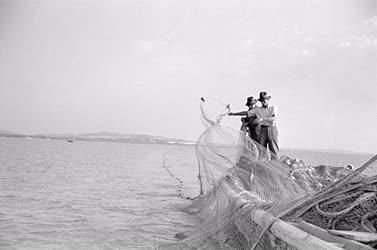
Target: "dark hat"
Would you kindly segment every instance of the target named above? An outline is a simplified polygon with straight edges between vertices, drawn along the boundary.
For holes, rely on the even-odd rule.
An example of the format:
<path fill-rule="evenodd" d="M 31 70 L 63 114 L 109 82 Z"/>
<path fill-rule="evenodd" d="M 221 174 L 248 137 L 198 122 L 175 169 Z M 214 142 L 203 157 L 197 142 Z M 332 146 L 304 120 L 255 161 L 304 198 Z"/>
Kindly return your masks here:
<path fill-rule="evenodd" d="M 266 100 L 270 99 L 272 97 L 268 95 L 267 92 L 263 91 L 261 92 L 260 93 L 258 101 L 259 99 L 259 101 Z"/>
<path fill-rule="evenodd" d="M 257 103 L 257 99 L 252 96 L 251 96 L 247 98 L 247 101 L 245 105 L 248 106 L 249 105 L 256 104 Z"/>

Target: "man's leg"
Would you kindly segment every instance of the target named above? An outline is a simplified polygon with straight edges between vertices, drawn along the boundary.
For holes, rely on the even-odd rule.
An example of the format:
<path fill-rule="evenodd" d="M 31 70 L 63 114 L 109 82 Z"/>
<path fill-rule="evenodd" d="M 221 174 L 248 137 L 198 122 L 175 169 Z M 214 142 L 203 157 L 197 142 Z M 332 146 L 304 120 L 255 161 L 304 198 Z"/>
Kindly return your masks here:
<path fill-rule="evenodd" d="M 278 157 L 279 148 L 278 143 L 278 131 L 276 126 L 271 126 L 273 127 L 269 127 L 268 134 L 268 146 L 271 153 L 271 159 L 277 159 Z"/>
<path fill-rule="evenodd" d="M 259 136 L 260 130 L 260 126 L 250 126 L 249 128 L 250 134 L 250 138 L 259 143 Z"/>
<path fill-rule="evenodd" d="M 268 127 L 261 127 L 259 132 L 259 136 L 258 140 L 260 145 L 263 146 L 263 149 L 261 149 L 260 154 L 261 158 L 265 158 L 266 156 L 267 151 L 268 135 Z"/>
<path fill-rule="evenodd" d="M 253 144 L 253 157 L 254 155 L 255 159 L 259 159 L 260 154 L 259 137 L 259 128 L 257 128 L 261 126 L 253 127 L 255 126 L 249 126 L 249 132 L 252 144 Z"/>

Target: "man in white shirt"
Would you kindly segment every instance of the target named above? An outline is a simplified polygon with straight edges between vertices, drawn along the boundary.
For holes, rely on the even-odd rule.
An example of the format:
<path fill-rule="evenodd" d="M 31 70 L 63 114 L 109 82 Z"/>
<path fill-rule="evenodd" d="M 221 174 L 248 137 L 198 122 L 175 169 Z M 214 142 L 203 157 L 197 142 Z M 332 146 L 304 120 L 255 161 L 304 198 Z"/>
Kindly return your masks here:
<path fill-rule="evenodd" d="M 262 106 L 248 111 L 248 117 L 256 116 L 256 121 L 260 126 L 259 136 L 259 140 L 258 140 L 261 145 L 267 149 L 267 146 L 270 151 L 271 159 L 277 159 L 277 155 L 279 150 L 278 143 L 278 132 L 276 124 L 276 120 L 277 108 L 274 106 L 269 106 L 269 101 L 272 96 L 268 96 L 267 92 L 262 91 L 258 100 L 261 102 Z"/>

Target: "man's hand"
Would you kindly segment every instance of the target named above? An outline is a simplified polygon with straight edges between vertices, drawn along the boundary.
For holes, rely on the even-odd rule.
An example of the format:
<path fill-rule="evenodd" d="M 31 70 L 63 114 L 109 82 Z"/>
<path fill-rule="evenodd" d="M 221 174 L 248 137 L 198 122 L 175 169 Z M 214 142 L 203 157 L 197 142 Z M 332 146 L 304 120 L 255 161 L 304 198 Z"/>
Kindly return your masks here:
<path fill-rule="evenodd" d="M 264 118 L 259 118 L 255 119 L 255 121 L 256 123 L 260 123 L 265 120 L 264 119 Z"/>

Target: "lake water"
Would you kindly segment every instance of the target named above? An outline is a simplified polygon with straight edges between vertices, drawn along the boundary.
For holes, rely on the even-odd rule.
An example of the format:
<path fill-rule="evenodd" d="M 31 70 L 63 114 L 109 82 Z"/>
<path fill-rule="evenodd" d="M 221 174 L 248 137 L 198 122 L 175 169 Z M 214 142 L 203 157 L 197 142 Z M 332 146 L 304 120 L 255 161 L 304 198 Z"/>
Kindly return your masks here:
<path fill-rule="evenodd" d="M 133 249 L 137 248 L 152 249 L 160 244 L 175 242 L 174 235 L 179 232 L 193 230 L 196 220 L 179 210 L 190 202 L 177 196 L 178 183 L 161 167 L 164 153 L 166 155 L 167 165 L 174 174 L 184 180 L 186 194 L 192 196 L 198 193 L 197 176 L 197 163 L 193 146 L 153 145 L 117 143 L 85 142 L 77 141 L 73 143 L 62 141 L 32 139 L 0 138 L 0 249 L 15 249 L 30 248 L 35 249 L 48 248 L 61 249 L 65 248 L 86 249 L 109 249 L 120 248 Z M 342 166 L 350 163 L 359 166 L 370 158 L 370 155 L 345 154 L 333 154 L 288 150 L 281 153 L 303 159 L 310 164 L 327 164 L 335 166 Z"/>

